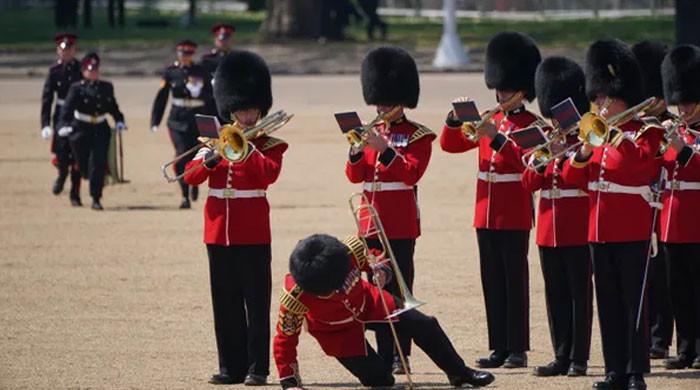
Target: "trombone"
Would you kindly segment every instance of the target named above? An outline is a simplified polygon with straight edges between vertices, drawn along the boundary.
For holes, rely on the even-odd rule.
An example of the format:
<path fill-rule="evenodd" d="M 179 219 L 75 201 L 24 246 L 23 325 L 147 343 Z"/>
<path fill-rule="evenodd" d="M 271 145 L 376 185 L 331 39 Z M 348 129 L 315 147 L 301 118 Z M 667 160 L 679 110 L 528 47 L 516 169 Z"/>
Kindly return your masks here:
<path fill-rule="evenodd" d="M 481 119 L 475 122 L 466 122 L 462 124 L 461 129 L 462 132 L 467 139 L 472 142 L 476 142 L 481 138 L 477 131 L 481 128 L 488 122 L 492 120 L 495 115 L 504 110 L 504 107 L 510 105 L 515 102 L 520 101 L 524 98 L 524 92 L 517 92 L 510 97 L 504 102 L 500 103 L 493 109 L 487 111 L 483 114 Z"/>
<path fill-rule="evenodd" d="M 248 128 L 244 128 L 237 122 L 222 126 L 219 130 L 219 134 L 218 138 L 203 137 L 198 138 L 199 143 L 161 166 L 161 171 L 167 182 L 171 183 L 179 180 L 196 167 L 193 167 L 176 176 L 172 176 L 168 174 L 168 168 L 204 147 L 215 150 L 213 155 L 205 159 L 202 163 L 206 163 L 220 157 L 234 163 L 243 160 L 248 154 L 250 149 L 249 142 L 254 139 L 264 135 L 268 135 L 278 130 L 288 123 L 290 119 L 294 116 L 281 110 L 262 118 L 256 125 Z"/>
<path fill-rule="evenodd" d="M 384 113 L 380 113 L 370 122 L 364 126 L 349 130 L 345 135 L 352 148 L 358 149 L 362 149 L 366 145 L 366 141 L 363 138 L 364 134 L 370 131 L 373 131 L 374 127 L 381 123 L 386 121 L 400 110 L 401 106 L 396 106 L 389 111 Z"/>

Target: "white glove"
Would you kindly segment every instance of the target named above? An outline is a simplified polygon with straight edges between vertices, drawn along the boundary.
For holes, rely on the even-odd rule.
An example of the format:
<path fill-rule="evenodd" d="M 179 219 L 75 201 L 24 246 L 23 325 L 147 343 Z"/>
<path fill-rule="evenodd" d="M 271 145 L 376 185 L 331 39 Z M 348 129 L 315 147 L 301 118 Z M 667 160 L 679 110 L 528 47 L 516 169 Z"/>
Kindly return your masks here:
<path fill-rule="evenodd" d="M 67 126 L 60 128 L 58 131 L 58 135 L 62 137 L 66 137 L 67 136 L 73 132 L 73 128 L 68 126 Z"/>
<path fill-rule="evenodd" d="M 42 138 L 46 140 L 51 138 L 53 134 L 53 130 L 50 126 L 46 126 L 42 128 L 40 133 Z"/>
<path fill-rule="evenodd" d="M 200 94 L 203 87 L 203 84 L 201 80 L 191 80 L 186 83 L 186 87 L 189 91 L 190 92 L 190 96 L 194 98 L 198 98 Z"/>
<path fill-rule="evenodd" d="M 155 133 L 159 131 L 159 126 L 155 125 L 153 126 L 151 126 L 150 131 L 153 133 Z"/>
<path fill-rule="evenodd" d="M 124 122 L 118 121 L 120 122 L 116 122 L 115 126 L 116 130 L 120 132 L 123 131 L 127 130 L 127 128 Z"/>

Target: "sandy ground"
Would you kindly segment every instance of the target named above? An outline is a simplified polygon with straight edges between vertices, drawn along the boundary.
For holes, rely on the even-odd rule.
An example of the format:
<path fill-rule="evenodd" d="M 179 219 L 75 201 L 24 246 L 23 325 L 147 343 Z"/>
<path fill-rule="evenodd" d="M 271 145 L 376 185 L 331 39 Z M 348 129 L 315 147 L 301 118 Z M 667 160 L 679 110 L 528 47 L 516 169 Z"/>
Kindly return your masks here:
<path fill-rule="evenodd" d="M 189 211 L 178 211 L 178 189 L 161 178 L 159 166 L 173 155 L 166 132 L 152 134 L 147 130 L 150 106 L 158 82 L 156 78 L 114 78 L 117 96 L 130 128 L 125 136 L 127 184 L 106 188 L 102 214 L 85 208 L 71 208 L 66 194 L 56 197 L 49 192 L 56 171 L 49 164 L 48 143 L 40 140 L 38 115 L 41 79 L 0 80 L 0 225 L 0 388 L 50 389 L 85 388 L 179 389 L 212 388 L 205 382 L 217 365 L 209 291 L 206 252 L 202 241 L 202 201 Z M 358 76 L 274 77 L 275 108 L 282 108 L 297 115 L 278 135 L 290 143 L 280 180 L 269 190 L 273 231 L 273 295 L 277 298 L 290 251 L 297 240 L 313 232 L 326 232 L 340 236 L 354 232 L 347 205 L 348 195 L 357 189 L 344 178 L 343 167 L 347 147 L 334 122 L 332 112 L 358 108 L 366 120 L 374 116 L 362 101 Z M 428 302 L 423 311 L 437 316 L 468 364 L 486 352 L 486 327 L 474 232 L 472 228 L 476 155 L 448 155 L 435 146 L 432 162 L 419 187 L 424 235 L 418 240 L 416 256 L 416 297 Z M 436 75 L 423 76 L 421 105 L 409 116 L 438 131 L 453 96 L 471 95 L 483 109 L 493 105 L 493 94 L 485 89 L 481 74 Z M 497 369 L 494 389 L 585 389 L 603 373 L 599 330 L 594 324 L 590 377 L 543 379 L 531 376 L 531 368 L 511 370 Z M 303 334 L 299 350 L 302 374 L 309 389 L 354 388 L 357 382 L 334 360 L 324 356 L 311 337 Z M 533 244 L 530 255 L 532 351 L 529 356 L 531 366 L 547 363 L 552 355 L 538 258 Z M 648 381 L 652 389 L 700 389 L 700 371 L 667 372 L 655 361 Z M 422 388 L 447 388 L 446 377 L 418 350 L 413 357 L 415 380 Z M 82 201 L 89 202 L 85 182 Z M 277 374 L 271 364 L 273 384 Z M 275 307 L 270 318 L 277 319 Z"/>

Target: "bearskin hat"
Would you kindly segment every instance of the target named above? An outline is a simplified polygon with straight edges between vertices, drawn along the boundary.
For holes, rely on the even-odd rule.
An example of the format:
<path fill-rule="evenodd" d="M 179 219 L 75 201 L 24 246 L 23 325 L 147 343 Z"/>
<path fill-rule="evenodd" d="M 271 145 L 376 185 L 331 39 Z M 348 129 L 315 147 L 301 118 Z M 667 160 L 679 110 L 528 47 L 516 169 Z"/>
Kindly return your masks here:
<path fill-rule="evenodd" d="M 535 76 L 535 87 L 539 108 L 543 116 L 550 118 L 553 116 L 551 108 L 562 101 L 570 97 L 581 115 L 589 111 L 590 105 L 585 92 L 585 78 L 582 67 L 572 60 L 568 58 L 557 56 L 553 56 L 545 59 L 537 68 Z"/>
<path fill-rule="evenodd" d="M 301 289 L 314 295 L 326 295 L 341 288 L 350 270 L 350 260 L 348 247 L 336 238 L 323 234 L 314 234 L 298 242 L 291 255 L 289 265 L 291 276 Z"/>
<path fill-rule="evenodd" d="M 665 99 L 668 105 L 676 105 L 680 103 L 693 102 L 700 102 L 700 48 L 693 45 L 680 45 L 671 50 L 662 62 L 661 71 L 663 79 L 663 86 Z"/>
<path fill-rule="evenodd" d="M 536 69 L 541 60 L 540 52 L 535 42 L 529 36 L 516 32 L 501 32 L 492 38 L 486 49 L 485 78 L 486 84 L 489 89 L 524 91 L 527 100 L 532 101 L 535 97 L 535 86 L 534 78 Z"/>
<path fill-rule="evenodd" d="M 400 47 L 392 46 L 385 46 L 371 50 L 364 58 L 361 69 L 361 76 L 364 101 L 369 105 L 385 105 L 389 106 L 400 105 L 410 108 L 415 108 L 418 102 L 420 91 L 419 77 L 416 63 L 410 54 Z"/>
<path fill-rule="evenodd" d="M 630 106 L 637 104 L 643 100 L 643 82 L 640 67 L 631 49 L 623 41 L 616 39 L 606 39 L 596 41 L 589 47 L 586 57 L 585 67 L 586 83 L 586 91 L 589 101 L 594 101 L 598 94 L 623 100 Z"/>
<path fill-rule="evenodd" d="M 228 121 L 233 112 L 243 109 L 256 108 L 260 109 L 262 117 L 266 115 L 272 105 L 271 78 L 269 70 L 264 60 L 259 56 L 251 52 L 240 50 L 234 50 L 222 59 L 215 73 L 213 85 L 214 97 L 216 102 L 219 115 L 222 119 Z"/>
<path fill-rule="evenodd" d="M 645 87 L 644 92 L 644 97 L 654 97 L 663 98 L 663 91 L 661 73 L 661 64 L 668 50 L 666 45 L 658 41 L 650 41 L 646 40 L 633 45 L 632 50 L 639 64 L 641 69 Z"/>

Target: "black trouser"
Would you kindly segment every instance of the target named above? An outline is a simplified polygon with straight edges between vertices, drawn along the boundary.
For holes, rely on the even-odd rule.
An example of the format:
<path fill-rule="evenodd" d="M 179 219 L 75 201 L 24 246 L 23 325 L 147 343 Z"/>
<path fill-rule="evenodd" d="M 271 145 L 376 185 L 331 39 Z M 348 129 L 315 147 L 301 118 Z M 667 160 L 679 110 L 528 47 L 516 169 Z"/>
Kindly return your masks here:
<path fill-rule="evenodd" d="M 179 155 L 190 149 L 198 144 L 198 132 L 189 130 L 187 131 L 180 131 L 169 129 L 170 137 L 174 147 L 176 155 Z M 181 175 L 185 170 L 186 164 L 191 161 L 194 156 L 194 153 L 181 159 L 174 164 L 174 167 L 176 175 Z M 189 198 L 189 187 L 182 177 L 179 181 L 181 192 L 183 198 Z"/>
<path fill-rule="evenodd" d="M 673 325 L 674 323 L 669 291 L 666 264 L 663 254 L 659 250 L 659 254 L 651 259 L 648 280 L 649 317 L 650 323 L 651 346 L 667 350 L 671 344 L 673 335 Z"/>
<path fill-rule="evenodd" d="M 604 243 L 590 243 L 593 260 L 598 312 L 606 374 L 640 374 L 648 372 L 650 368 L 649 355 L 649 332 L 647 302 L 645 298 L 639 328 L 636 328 L 636 324 L 648 252 L 649 241 L 640 241 L 636 242 Z"/>
<path fill-rule="evenodd" d="M 414 271 L 414 261 L 415 239 L 393 239 L 389 241 L 397 262 L 398 266 L 410 292 L 413 293 Z M 410 356 L 411 352 L 411 338 L 409 334 L 399 336 L 400 345 L 403 352 L 406 356 Z M 378 349 L 382 349 L 381 345 L 388 344 L 392 346 L 395 344 L 392 336 L 381 333 L 377 333 L 377 341 Z M 396 296 L 401 296 L 396 277 L 392 277 L 391 281 L 385 286 L 385 290 Z M 367 243 L 370 248 L 379 248 L 380 244 L 378 240 L 374 239 L 368 239 Z"/>
<path fill-rule="evenodd" d="M 510 352 L 522 352 L 530 349 L 529 340 L 529 280 L 527 255 L 528 251 L 529 231 L 521 230 L 502 230 L 476 229 L 479 249 L 482 287 L 485 301 L 489 340 L 489 349 L 497 351 Z"/>
<path fill-rule="evenodd" d="M 539 247 L 541 265 L 545 286 L 545 292 L 550 333 L 556 360 L 563 362 L 586 362 L 589 358 L 591 335 L 592 311 L 592 298 L 593 292 L 590 248 L 586 245 L 580 246 L 556 247 Z"/>
<path fill-rule="evenodd" d="M 58 135 L 58 126 L 61 107 L 60 105 L 56 105 L 53 117 L 53 137 L 51 147 L 51 152 L 56 156 L 56 166 L 58 173 L 58 180 L 64 183 L 70 170 L 71 185 L 70 196 L 73 200 L 79 198 L 80 186 L 81 178 L 79 168 L 75 162 L 71 148 L 70 142 L 68 137 L 62 137 Z"/>
<path fill-rule="evenodd" d="M 679 355 L 683 355 L 688 359 L 692 359 L 700 355 L 700 243 L 677 244 L 663 243 L 662 248 L 668 266 L 669 286 L 674 317 L 676 321 L 677 343 L 677 351 Z"/>
<path fill-rule="evenodd" d="M 374 39 L 374 32 L 375 28 L 379 28 L 382 33 L 382 38 L 384 38 L 387 26 L 387 24 L 379 18 L 377 11 L 379 0 L 360 0 L 359 3 L 360 7 L 362 8 L 368 19 L 367 24 L 367 31 L 368 39 Z"/>
<path fill-rule="evenodd" d="M 417 310 L 413 310 L 400 314 L 399 321 L 395 324 L 397 333 L 411 337 L 418 347 L 425 352 L 434 363 L 445 373 L 449 376 L 457 376 L 464 375 L 470 371 L 456 351 L 454 347 L 435 317 L 425 315 Z M 367 349 L 368 354 L 364 356 L 338 358 L 339 362 L 359 380 L 365 386 L 390 386 L 394 384 L 391 364 L 385 360 L 368 344 Z M 387 323 L 371 323 L 368 328 L 376 331 L 378 338 L 380 333 L 391 337 L 391 331 Z"/>
<path fill-rule="evenodd" d="M 227 374 L 237 381 L 242 381 L 248 373 L 267 376 L 269 372 L 271 280 L 271 248 L 270 244 L 224 246 L 207 244 L 207 250 L 209 259 L 212 302 L 220 373 Z"/>
<path fill-rule="evenodd" d="M 90 186 L 90 194 L 93 199 L 98 200 L 102 197 L 102 192 L 104 184 L 104 177 L 106 172 L 108 151 L 111 138 L 111 130 L 107 123 L 103 122 L 98 124 L 88 124 L 83 122 L 79 122 L 74 125 L 74 131 L 69 135 L 70 143 L 73 155 L 77 161 L 82 178 L 88 178 Z"/>

